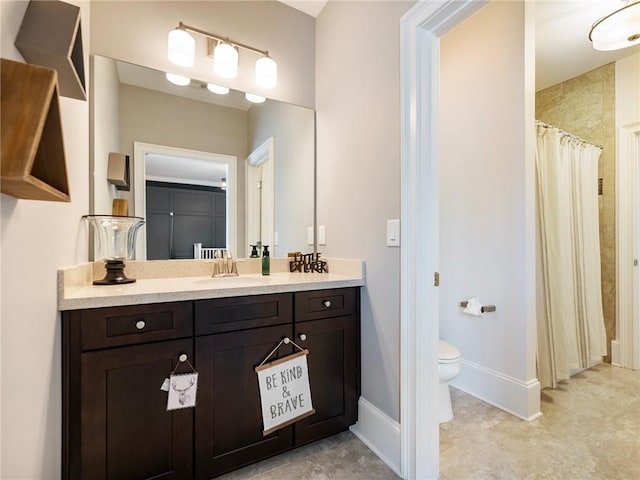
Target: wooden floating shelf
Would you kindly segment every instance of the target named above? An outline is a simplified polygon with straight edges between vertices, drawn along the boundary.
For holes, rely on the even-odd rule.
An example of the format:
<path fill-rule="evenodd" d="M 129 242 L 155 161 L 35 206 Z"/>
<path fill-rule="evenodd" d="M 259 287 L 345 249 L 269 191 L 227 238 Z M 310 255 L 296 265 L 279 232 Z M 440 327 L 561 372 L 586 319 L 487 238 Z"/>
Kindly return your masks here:
<path fill-rule="evenodd" d="M 56 70 L 58 74 L 59 94 L 63 96 L 82 100 L 86 100 L 86 93 L 84 71 L 84 64 L 80 18 L 80 7 L 59 1 L 43 0 L 32 0 L 28 5 L 15 41 L 15 45 L 27 62 Z"/>
<path fill-rule="evenodd" d="M 2 139 L 0 154 L 0 191 L 17 198 L 66 202 L 70 201 L 57 87 L 57 75 L 55 70 L 13 61 L 1 58 L 0 69 L 0 112 L 1 124 L 0 135 Z"/>

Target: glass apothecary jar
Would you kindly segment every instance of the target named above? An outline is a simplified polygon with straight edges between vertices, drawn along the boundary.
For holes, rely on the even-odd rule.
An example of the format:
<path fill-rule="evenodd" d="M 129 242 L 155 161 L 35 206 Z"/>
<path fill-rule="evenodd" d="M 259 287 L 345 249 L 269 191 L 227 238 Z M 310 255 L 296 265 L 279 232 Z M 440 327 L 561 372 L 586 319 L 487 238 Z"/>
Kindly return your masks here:
<path fill-rule="evenodd" d="M 106 275 L 103 279 L 94 281 L 94 285 L 111 285 L 133 283 L 136 279 L 128 278 L 124 275 L 124 261 L 133 258 L 138 230 L 145 222 L 143 218 L 126 216 L 98 215 L 86 215 L 81 217 L 90 224 L 94 237 L 94 254 L 95 260 L 105 260 Z"/>

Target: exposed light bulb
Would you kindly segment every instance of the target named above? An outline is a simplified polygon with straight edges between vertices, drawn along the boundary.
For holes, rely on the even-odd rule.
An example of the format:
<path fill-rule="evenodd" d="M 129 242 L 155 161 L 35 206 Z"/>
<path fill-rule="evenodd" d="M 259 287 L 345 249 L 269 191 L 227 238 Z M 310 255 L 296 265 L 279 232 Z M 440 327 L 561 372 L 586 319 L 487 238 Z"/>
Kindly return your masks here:
<path fill-rule="evenodd" d="M 176 85 L 180 86 L 184 86 L 189 85 L 191 81 L 189 77 L 184 76 L 167 72 L 166 75 L 166 79 L 170 82 Z"/>
<path fill-rule="evenodd" d="M 245 95 L 246 100 L 247 100 L 253 103 L 261 103 L 265 102 L 266 98 L 265 97 L 253 94 L 247 92 Z"/>
<path fill-rule="evenodd" d="M 223 78 L 232 79 L 236 77 L 238 73 L 238 52 L 235 47 L 228 43 L 219 43 L 214 50 L 214 71 Z"/>
<path fill-rule="evenodd" d="M 225 95 L 229 93 L 229 88 L 227 87 L 216 85 L 217 84 L 208 83 L 207 85 L 207 89 L 213 93 L 220 95 Z"/>
<path fill-rule="evenodd" d="M 170 61 L 177 65 L 184 67 L 192 67 L 195 62 L 195 39 L 186 31 L 178 28 L 169 32 L 168 37 L 168 57 Z"/>
<path fill-rule="evenodd" d="M 256 84 L 262 88 L 274 88 L 277 84 L 277 64 L 270 56 L 263 56 L 255 62 L 255 70 Z"/>

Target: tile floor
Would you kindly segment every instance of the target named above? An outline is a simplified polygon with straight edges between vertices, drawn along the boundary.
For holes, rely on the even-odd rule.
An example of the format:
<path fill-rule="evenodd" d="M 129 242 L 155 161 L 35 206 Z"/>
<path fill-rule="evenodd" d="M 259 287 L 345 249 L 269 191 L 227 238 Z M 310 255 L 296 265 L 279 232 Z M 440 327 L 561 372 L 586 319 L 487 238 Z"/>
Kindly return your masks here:
<path fill-rule="evenodd" d="M 640 372 L 602 365 L 578 374 L 555 390 L 544 390 L 541 399 L 543 416 L 531 422 L 526 422 L 459 391 L 452 388 L 454 419 L 440 427 L 440 479 L 445 480 L 492 479 L 524 480 L 640 480 Z M 350 432 L 343 433 L 231 473 L 220 478 L 224 480 L 285 480 L 292 479 L 335 480 L 385 480 L 397 479 L 396 475 Z"/>
<path fill-rule="evenodd" d="M 544 415 L 531 422 L 526 422 L 458 391 L 453 390 L 454 420 L 440 427 L 440 476 L 441 480 L 476 479 L 512 479 L 535 480 L 541 479 L 576 480 L 640 480 L 640 372 L 602 365 L 578 374 L 555 390 L 544 389 L 541 396 L 541 409 Z"/>

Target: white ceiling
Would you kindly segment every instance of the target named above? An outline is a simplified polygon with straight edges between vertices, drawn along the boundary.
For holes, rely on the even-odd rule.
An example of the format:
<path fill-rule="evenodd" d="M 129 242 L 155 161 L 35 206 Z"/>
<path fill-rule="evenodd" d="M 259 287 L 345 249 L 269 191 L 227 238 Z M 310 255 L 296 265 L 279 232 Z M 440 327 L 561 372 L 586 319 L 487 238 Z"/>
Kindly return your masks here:
<path fill-rule="evenodd" d="M 279 0 L 280 2 L 303 12 L 313 17 L 317 17 L 320 13 L 327 3 L 327 0 L 319 1 L 321 0 Z"/>
<path fill-rule="evenodd" d="M 592 46 L 588 36 L 591 26 L 595 21 L 625 5 L 623 0 L 536 0 L 535 8 L 536 26 L 536 91 L 554 85 L 630 55 L 640 52 L 640 45 L 622 50 L 607 52 L 596 51 Z"/>
<path fill-rule="evenodd" d="M 625 5 L 626 0 L 535 0 L 536 46 L 536 90 L 540 90 L 577 76 L 640 51 L 640 46 L 612 52 L 600 52 L 593 49 L 588 38 L 590 28 L 595 21 Z M 280 0 L 281 2 L 315 17 L 319 15 L 328 1 L 306 0 Z"/>

